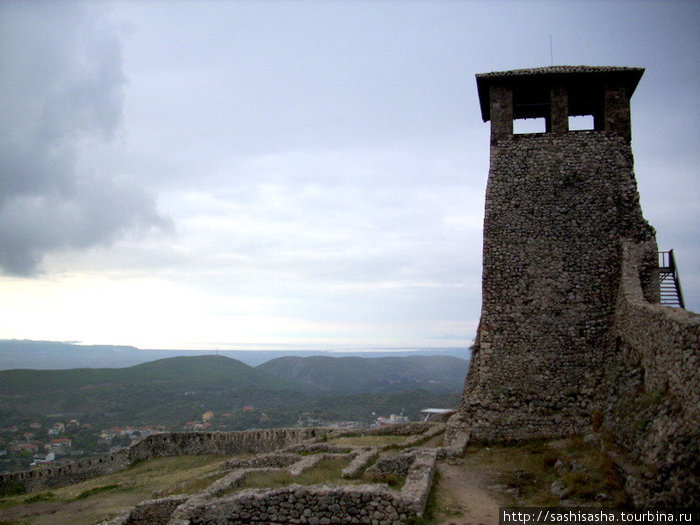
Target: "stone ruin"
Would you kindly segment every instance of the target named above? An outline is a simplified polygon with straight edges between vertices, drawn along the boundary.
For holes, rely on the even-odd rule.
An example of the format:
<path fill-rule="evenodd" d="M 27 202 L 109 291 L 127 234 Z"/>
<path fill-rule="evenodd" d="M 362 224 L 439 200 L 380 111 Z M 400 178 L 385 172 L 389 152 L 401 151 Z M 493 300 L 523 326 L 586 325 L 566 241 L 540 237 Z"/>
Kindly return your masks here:
<path fill-rule="evenodd" d="M 449 420 L 446 440 L 453 449 L 462 450 L 468 442 L 560 437 L 600 432 L 642 465 L 627 470 L 627 487 L 636 504 L 699 505 L 700 497 L 698 485 L 700 429 L 700 315 L 660 304 L 659 277 L 655 231 L 643 218 L 632 165 L 630 100 L 644 69 L 621 67 L 557 66 L 542 68 L 480 74 L 476 77 L 483 121 L 491 121 L 490 166 L 486 194 L 483 250 L 482 313 L 459 412 Z M 544 133 L 514 134 L 514 119 L 544 119 Z M 592 116 L 591 130 L 569 131 L 569 116 Z"/>
<path fill-rule="evenodd" d="M 372 525 L 377 524 L 403 525 L 423 515 L 431 488 L 438 457 L 448 453 L 442 447 L 423 447 L 419 446 L 444 432 L 445 424 L 426 423 L 397 424 L 382 428 L 357 430 L 334 430 L 323 428 L 274 429 L 233 432 L 169 432 L 150 435 L 131 446 L 115 453 L 61 465 L 41 467 L 33 470 L 0 475 L 0 488 L 20 486 L 28 492 L 69 485 L 77 482 L 126 469 L 138 462 L 152 458 L 191 455 L 222 455 L 216 478 L 206 488 L 195 493 L 170 495 L 157 494 L 107 521 L 101 525 L 184 525 L 224 523 L 235 525 L 289 523 L 316 525 L 335 523 Z M 253 489 L 240 487 L 251 473 L 285 471 L 294 478 L 324 459 L 345 458 L 349 464 L 341 471 L 341 478 L 356 482 L 347 484 L 315 485 L 292 484 L 281 488 Z M 359 434 L 402 436 L 399 453 L 391 453 L 392 444 L 381 447 L 335 444 L 332 438 Z M 403 478 L 404 484 L 396 489 L 381 481 L 383 475 Z M 372 481 L 357 483 L 366 472 Z"/>

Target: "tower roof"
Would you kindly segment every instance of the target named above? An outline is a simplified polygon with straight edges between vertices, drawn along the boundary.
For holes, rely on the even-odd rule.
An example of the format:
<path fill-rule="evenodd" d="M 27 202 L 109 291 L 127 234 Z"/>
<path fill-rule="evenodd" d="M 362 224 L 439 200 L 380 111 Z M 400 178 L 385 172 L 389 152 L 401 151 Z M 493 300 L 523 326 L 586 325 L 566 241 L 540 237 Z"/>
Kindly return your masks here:
<path fill-rule="evenodd" d="M 608 66 L 553 66 L 476 74 L 476 78 L 482 116 L 484 122 L 490 120 L 490 85 L 495 84 L 511 84 L 523 89 L 542 88 L 556 84 L 574 85 L 578 87 L 587 86 L 595 87 L 611 83 L 628 89 L 628 97 L 631 97 L 644 71 L 645 68 Z"/>

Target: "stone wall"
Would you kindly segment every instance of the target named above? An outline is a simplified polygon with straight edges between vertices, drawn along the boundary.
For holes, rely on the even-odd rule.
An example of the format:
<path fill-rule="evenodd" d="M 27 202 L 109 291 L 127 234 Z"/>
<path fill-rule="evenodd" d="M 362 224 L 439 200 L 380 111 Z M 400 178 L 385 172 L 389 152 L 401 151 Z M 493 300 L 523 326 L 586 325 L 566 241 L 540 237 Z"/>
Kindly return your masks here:
<path fill-rule="evenodd" d="M 615 306 L 621 275 L 622 238 L 629 238 L 639 242 L 653 240 L 654 232 L 643 218 L 639 204 L 630 145 L 624 136 L 598 131 L 510 135 L 492 143 L 484 225 L 482 314 L 460 410 L 450 421 L 446 442 L 520 439 L 541 436 L 567 436 L 590 428 L 592 411 L 606 396 L 601 390 L 605 369 L 615 354 Z"/>
<path fill-rule="evenodd" d="M 368 447 L 359 451 L 358 451 L 355 457 L 348 466 L 343 469 L 341 473 L 341 477 L 348 479 L 359 477 L 364 470 L 377 458 L 379 451 L 376 447 Z"/>
<path fill-rule="evenodd" d="M 181 432 L 154 434 L 144 438 L 132 446 L 114 453 L 84 459 L 65 464 L 47 464 L 28 471 L 0 474 L 0 488 L 20 486 L 29 493 L 48 488 L 68 485 L 128 468 L 134 462 L 154 457 L 192 455 L 232 455 L 244 452 L 265 452 L 324 435 L 328 430 L 315 428 L 294 429 L 273 429 L 232 432 Z"/>
<path fill-rule="evenodd" d="M 187 501 L 187 496 L 178 495 L 156 500 L 148 500 L 141 503 L 128 512 L 118 518 L 123 521 L 124 525 L 140 524 L 157 525 L 166 525 L 177 507 Z"/>
<path fill-rule="evenodd" d="M 417 517 L 422 515 L 428 498 L 435 470 L 436 449 L 420 449 L 410 453 L 410 466 L 406 472 L 406 482 L 400 491 L 393 490 L 383 484 L 361 485 L 319 485 L 305 486 L 293 484 L 280 489 L 245 489 L 233 494 L 226 494 L 237 487 L 251 469 L 236 470 L 201 493 L 191 497 L 186 501 L 180 500 L 174 509 L 173 498 L 166 498 L 145 502 L 108 522 L 109 525 L 135 525 L 149 522 L 140 520 L 145 511 L 171 525 L 198 525 L 218 523 L 226 523 L 232 525 L 293 523 L 306 524 L 367 524 L 386 523 L 394 525 L 402 525 Z M 163 507 L 158 509 L 160 501 Z"/>
<path fill-rule="evenodd" d="M 157 523 L 181 525 L 224 523 L 244 525 L 252 523 L 269 524 L 288 523 L 311 524 L 367 524 L 388 523 L 394 525 L 403 525 L 422 515 L 432 486 L 438 449 L 416 448 L 399 454 L 393 464 L 379 470 L 383 472 L 392 471 L 406 478 L 402 490 L 393 490 L 385 484 L 347 485 L 318 485 L 304 486 L 296 484 L 277 489 L 237 489 L 250 473 L 285 470 L 295 477 L 325 457 L 336 457 L 341 454 L 358 461 L 351 476 L 344 469 L 342 477 L 358 477 L 377 454 L 377 448 L 357 446 L 339 447 L 329 443 L 317 443 L 315 448 L 306 450 L 314 444 L 289 446 L 274 453 L 261 454 L 253 458 L 229 460 L 221 464 L 221 470 L 233 470 L 199 493 L 189 496 L 173 496 L 146 501 L 106 522 L 102 525 L 133 525 Z M 418 424 L 412 427 L 424 439 L 434 435 L 436 428 Z M 402 425 L 400 429 L 394 429 L 401 435 L 407 435 L 411 425 Z M 291 452 L 301 450 L 315 455 L 302 456 Z"/>
<path fill-rule="evenodd" d="M 650 303 L 645 298 L 641 284 L 646 271 L 650 251 L 656 259 L 655 246 L 629 242 L 624 245 L 623 276 L 617 302 L 615 319 L 617 362 L 608 368 L 607 389 L 610 393 L 602 410 L 602 428 L 630 457 L 642 463 L 635 466 L 626 461 L 620 463 L 626 467 L 628 491 L 637 504 L 674 506 L 679 508 L 700 507 L 700 324 L 700 315 L 686 310 Z"/>
<path fill-rule="evenodd" d="M 303 456 L 299 454 L 291 454 L 269 453 L 267 454 L 260 454 L 250 458 L 235 458 L 224 462 L 221 466 L 222 470 L 249 468 L 285 468 L 301 460 Z"/>
<path fill-rule="evenodd" d="M 305 428 L 237 432 L 185 433 L 165 433 L 146 437 L 131 447 L 113 454 L 69 464 L 0 476 L 0 486 L 23 485 L 29 492 L 68 484 L 124 469 L 137 461 L 155 457 L 200 454 L 230 455 L 248 452 L 263 452 L 252 458 L 222 461 L 221 470 L 232 470 L 200 493 L 191 496 L 179 495 L 145 501 L 108 521 L 110 525 L 164 524 L 177 525 L 227 522 L 231 524 L 266 523 L 296 523 L 315 524 L 346 523 L 369 524 L 379 523 L 404 524 L 423 513 L 433 481 L 438 450 L 417 448 L 398 455 L 394 467 L 406 480 L 400 491 L 391 489 L 385 484 L 327 486 L 308 486 L 292 485 L 279 489 L 248 489 L 232 494 L 249 472 L 286 469 L 293 475 L 298 475 L 324 457 L 330 455 L 344 454 L 352 458 L 351 469 L 344 469 L 342 477 L 357 477 L 379 453 L 377 448 L 357 446 L 339 446 L 329 443 L 312 441 L 325 439 L 329 429 Z M 392 426 L 366 433 L 415 436 L 411 443 L 428 440 L 442 430 L 444 426 L 418 423 Z M 317 454 L 304 457 L 303 452 Z M 268 451 L 280 449 L 276 454 Z"/>
<path fill-rule="evenodd" d="M 347 524 L 397 523 L 401 525 L 416 514 L 399 493 L 387 488 L 373 485 L 333 486 L 310 486 L 292 485 L 281 489 L 244 490 L 235 496 L 183 505 L 176 512 L 181 513 L 181 509 L 186 510 L 182 519 L 176 516 L 169 523 L 173 525 L 198 525 L 218 523 L 226 523 L 232 525 L 291 523 L 322 524 L 340 523 Z"/>
<path fill-rule="evenodd" d="M 271 451 L 325 434 L 328 430 L 316 428 L 291 428 L 287 429 L 271 429 L 235 432 L 174 432 L 155 434 L 146 437 L 130 448 L 130 458 L 132 462 L 162 456 L 199 455 L 231 455 L 246 452 L 258 453 Z"/>
<path fill-rule="evenodd" d="M 440 425 L 433 422 L 410 422 L 408 423 L 399 423 L 378 427 L 347 430 L 349 429 L 329 430 L 328 435 L 329 439 L 335 436 L 356 436 L 383 435 L 406 436 L 416 436 L 419 434 L 423 434 L 428 431 L 435 432 L 440 432 L 442 428 Z"/>
<path fill-rule="evenodd" d="M 415 454 L 409 453 L 403 453 L 392 456 L 379 458 L 367 471 L 368 473 L 381 474 L 391 474 L 402 477 L 406 476 L 415 459 Z"/>
<path fill-rule="evenodd" d="M 132 462 L 129 456 L 129 449 L 124 449 L 114 453 L 84 459 L 65 464 L 46 464 L 28 471 L 0 474 L 0 488 L 8 488 L 14 486 L 19 486 L 27 492 L 34 492 L 48 488 L 69 485 L 99 476 L 113 473 L 129 467 Z"/>

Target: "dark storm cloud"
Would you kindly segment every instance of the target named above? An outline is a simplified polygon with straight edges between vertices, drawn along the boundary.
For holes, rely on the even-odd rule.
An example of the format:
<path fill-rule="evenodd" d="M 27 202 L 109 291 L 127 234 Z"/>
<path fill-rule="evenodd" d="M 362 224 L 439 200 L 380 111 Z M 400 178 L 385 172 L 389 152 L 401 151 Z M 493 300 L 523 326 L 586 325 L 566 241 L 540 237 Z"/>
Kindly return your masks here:
<path fill-rule="evenodd" d="M 31 275 L 37 272 L 45 255 L 56 250 L 81 248 L 113 242 L 132 229 L 162 226 L 167 223 L 157 212 L 154 199 L 127 176 L 100 167 L 96 152 L 109 151 L 120 129 L 123 87 L 126 81 L 122 72 L 121 45 L 117 31 L 81 4 L 18 3 L 0 4 L 0 114 L 4 115 L 0 122 L 0 270 L 14 275 Z M 92 162 L 81 162 L 89 156 Z"/>

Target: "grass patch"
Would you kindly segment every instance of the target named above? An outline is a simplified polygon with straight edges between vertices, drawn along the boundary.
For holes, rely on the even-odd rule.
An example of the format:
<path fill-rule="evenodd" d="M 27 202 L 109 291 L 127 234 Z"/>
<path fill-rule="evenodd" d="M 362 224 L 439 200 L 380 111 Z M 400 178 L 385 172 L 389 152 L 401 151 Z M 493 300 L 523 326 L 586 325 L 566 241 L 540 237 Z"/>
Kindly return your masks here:
<path fill-rule="evenodd" d="M 444 446 L 444 432 L 431 437 L 427 437 L 419 441 L 417 445 L 429 447 L 433 448 L 440 447 Z"/>
<path fill-rule="evenodd" d="M 18 484 L 13 484 L 0 488 L 0 497 L 13 496 L 23 494 L 27 493 L 22 484 L 16 483 Z"/>
<path fill-rule="evenodd" d="M 40 501 L 55 501 L 55 494 L 52 492 L 41 492 L 32 496 L 26 497 L 23 501 L 23 503 L 28 504 Z"/>
<path fill-rule="evenodd" d="M 216 481 L 225 475 L 225 473 L 217 471 L 212 473 L 206 473 L 198 477 L 177 482 L 167 488 L 163 492 L 163 496 L 179 494 L 194 494 L 207 488 Z"/>
<path fill-rule="evenodd" d="M 470 468 L 477 468 L 490 471 L 491 481 L 502 488 L 506 500 L 513 505 L 549 506 L 557 503 L 557 498 L 549 492 L 549 487 L 556 477 L 553 466 L 559 458 L 559 451 L 548 446 L 544 440 L 532 440 L 515 444 L 492 444 L 488 446 L 477 446 L 468 448 L 468 453 L 465 459 Z"/>
<path fill-rule="evenodd" d="M 340 485 L 350 485 L 362 483 L 385 483 L 395 490 L 400 490 L 405 482 L 405 478 L 391 473 L 370 473 L 364 472 L 360 478 L 352 480 L 341 477 L 341 471 L 350 463 L 351 458 L 347 456 L 340 457 L 325 457 L 312 467 L 303 471 L 299 476 L 293 476 L 286 470 L 278 470 L 254 472 L 248 473 L 245 479 L 241 484 L 225 493 L 229 494 L 248 488 L 281 488 L 292 484 L 311 485 L 331 484 Z"/>
<path fill-rule="evenodd" d="M 350 446 L 366 446 L 383 448 L 384 447 L 399 447 L 405 443 L 407 439 L 407 436 L 384 435 L 368 435 L 364 436 L 344 436 L 331 439 L 327 442 L 335 444 Z"/>
<path fill-rule="evenodd" d="M 605 495 L 605 504 L 613 506 L 622 506 L 628 503 L 628 498 L 624 490 L 624 480 L 612 459 L 598 448 L 587 444 L 579 438 L 572 438 L 566 448 L 568 464 L 568 469 L 561 474 L 561 478 L 570 493 L 570 497 L 583 501 L 596 501 L 600 495 Z"/>
<path fill-rule="evenodd" d="M 241 490 L 245 488 L 281 488 L 292 484 L 311 485 L 335 483 L 336 484 L 347 484 L 352 482 L 347 480 L 343 480 L 340 476 L 342 469 L 346 467 L 351 460 L 347 457 L 333 457 L 331 458 L 324 458 L 312 467 L 304 471 L 298 476 L 294 476 L 285 470 L 280 470 L 264 472 L 252 472 L 247 475 L 246 478 L 234 491 Z"/>
<path fill-rule="evenodd" d="M 591 506 L 622 506 L 629 501 L 623 487 L 623 480 L 612 459 L 596 446 L 586 443 L 579 437 L 554 442 L 543 440 L 535 440 L 513 444 L 493 444 L 489 446 L 469 447 L 465 459 L 466 468 L 481 469 L 489 472 L 490 482 L 495 483 L 501 498 L 506 500 L 508 505 L 519 506 L 556 506 L 564 499 Z M 555 481 L 564 490 L 561 497 L 552 493 L 551 488 Z"/>
<path fill-rule="evenodd" d="M 112 484 L 110 485 L 95 487 L 84 491 L 74 498 L 78 500 L 84 499 L 99 493 L 120 488 L 120 485 L 116 484 Z"/>
<path fill-rule="evenodd" d="M 174 493 L 197 492 L 225 474 L 218 471 L 218 466 L 225 458 L 218 456 L 182 456 L 158 458 L 140 462 L 125 470 L 72 485 L 29 496 L 14 496 L 1 502 L 2 511 L 0 519 L 8 520 L 12 523 L 30 523 L 34 525 L 91 525 L 111 517 L 147 499 L 151 499 L 154 490 Z"/>
<path fill-rule="evenodd" d="M 362 476 L 363 480 L 369 483 L 385 483 L 395 490 L 400 490 L 405 483 L 406 479 L 403 477 L 396 474 L 387 472 L 385 473 L 369 473 L 365 472 Z"/>

